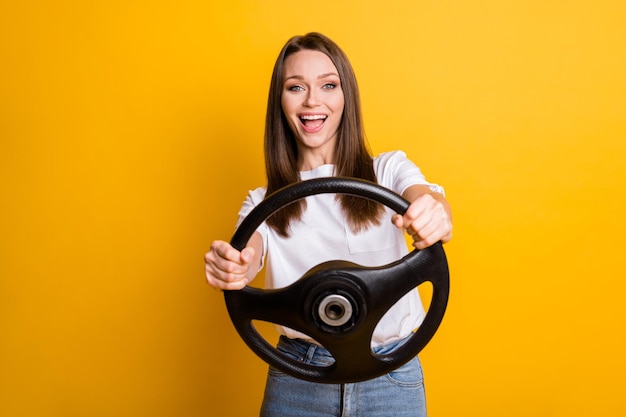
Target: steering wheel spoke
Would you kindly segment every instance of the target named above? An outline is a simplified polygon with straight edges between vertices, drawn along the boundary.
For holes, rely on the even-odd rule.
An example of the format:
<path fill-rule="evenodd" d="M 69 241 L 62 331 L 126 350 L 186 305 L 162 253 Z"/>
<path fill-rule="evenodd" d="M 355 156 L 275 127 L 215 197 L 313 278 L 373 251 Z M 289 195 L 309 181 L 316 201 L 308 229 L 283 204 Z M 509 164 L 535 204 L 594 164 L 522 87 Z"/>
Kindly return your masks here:
<path fill-rule="evenodd" d="M 296 325 L 292 311 L 296 310 L 297 303 L 289 297 L 285 295 L 283 290 L 276 290 L 266 291 L 256 288 L 250 288 L 240 293 L 237 297 L 227 297 L 227 306 L 231 314 L 233 320 L 249 321 L 256 320 L 264 321 L 289 327 Z"/>

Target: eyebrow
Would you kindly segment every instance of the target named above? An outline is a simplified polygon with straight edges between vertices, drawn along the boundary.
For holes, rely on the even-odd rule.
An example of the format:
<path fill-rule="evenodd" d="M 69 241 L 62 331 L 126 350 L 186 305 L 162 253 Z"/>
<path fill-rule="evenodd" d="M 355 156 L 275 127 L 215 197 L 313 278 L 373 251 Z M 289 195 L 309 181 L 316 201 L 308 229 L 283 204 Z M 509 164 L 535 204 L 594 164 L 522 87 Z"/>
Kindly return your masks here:
<path fill-rule="evenodd" d="M 321 79 L 326 78 L 330 76 L 334 76 L 339 78 L 339 76 L 337 73 L 333 72 L 328 72 L 330 73 L 326 73 L 318 75 L 317 79 Z M 300 75 L 294 75 L 292 76 L 286 77 L 285 80 L 296 79 L 303 79 L 304 77 Z"/>

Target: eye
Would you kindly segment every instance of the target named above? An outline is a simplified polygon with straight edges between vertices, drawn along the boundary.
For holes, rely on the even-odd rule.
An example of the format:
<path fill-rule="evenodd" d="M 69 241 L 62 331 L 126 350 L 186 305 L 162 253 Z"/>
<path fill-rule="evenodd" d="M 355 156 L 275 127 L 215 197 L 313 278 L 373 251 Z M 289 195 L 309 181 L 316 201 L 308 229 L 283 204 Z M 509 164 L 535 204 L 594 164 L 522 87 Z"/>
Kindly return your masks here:
<path fill-rule="evenodd" d="M 293 91 L 295 92 L 300 91 L 304 91 L 304 88 L 302 86 L 298 85 L 294 85 L 292 86 L 288 86 L 287 89 L 289 91 Z"/>
<path fill-rule="evenodd" d="M 325 83 L 322 88 L 325 89 L 334 89 L 338 86 L 334 83 Z"/>

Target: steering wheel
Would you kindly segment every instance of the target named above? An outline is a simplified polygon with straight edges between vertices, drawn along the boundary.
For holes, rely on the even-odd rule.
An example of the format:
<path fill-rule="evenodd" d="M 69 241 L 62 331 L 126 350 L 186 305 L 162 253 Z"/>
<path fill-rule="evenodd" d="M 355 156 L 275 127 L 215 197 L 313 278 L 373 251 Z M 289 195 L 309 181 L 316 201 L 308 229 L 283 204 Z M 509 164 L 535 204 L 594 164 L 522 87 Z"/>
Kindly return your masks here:
<path fill-rule="evenodd" d="M 271 366 L 297 378 L 320 383 L 350 383 L 374 378 L 392 371 L 415 357 L 432 338 L 444 316 L 449 296 L 449 274 L 447 261 L 441 242 L 422 250 L 414 250 L 399 260 L 380 267 L 365 267 L 346 261 L 328 261 L 315 266 L 294 283 L 284 288 L 267 290 L 247 286 L 240 290 L 224 291 L 225 302 L 231 319 L 238 333 L 251 350 Z M 231 245 L 241 251 L 259 225 L 275 212 L 293 202 L 308 196 L 326 193 L 349 194 L 374 200 L 402 214 L 408 209 L 409 203 L 399 195 L 375 183 L 358 179 L 338 177 L 330 177 L 302 181 L 285 187 L 268 196 L 247 215 L 231 239 Z M 422 324 L 401 346 L 386 354 L 375 354 L 371 348 L 372 335 L 377 324 L 390 307 L 406 294 L 424 282 L 431 282 L 433 288 L 430 306 Z M 308 335 L 326 348 L 336 361 L 325 366 L 306 364 L 289 357 L 269 344 L 252 325 L 252 320 L 261 320 L 288 327 Z"/>

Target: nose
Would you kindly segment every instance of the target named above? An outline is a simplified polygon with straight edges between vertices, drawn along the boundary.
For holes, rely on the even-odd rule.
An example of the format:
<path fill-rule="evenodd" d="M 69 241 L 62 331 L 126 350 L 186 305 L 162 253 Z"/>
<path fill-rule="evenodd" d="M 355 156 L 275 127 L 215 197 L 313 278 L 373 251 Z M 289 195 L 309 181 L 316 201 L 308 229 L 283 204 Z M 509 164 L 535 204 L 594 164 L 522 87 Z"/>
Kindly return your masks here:
<path fill-rule="evenodd" d="M 307 92 L 304 102 L 304 106 L 309 107 L 315 107 L 319 102 L 318 92 L 314 89 L 309 89 Z"/>

